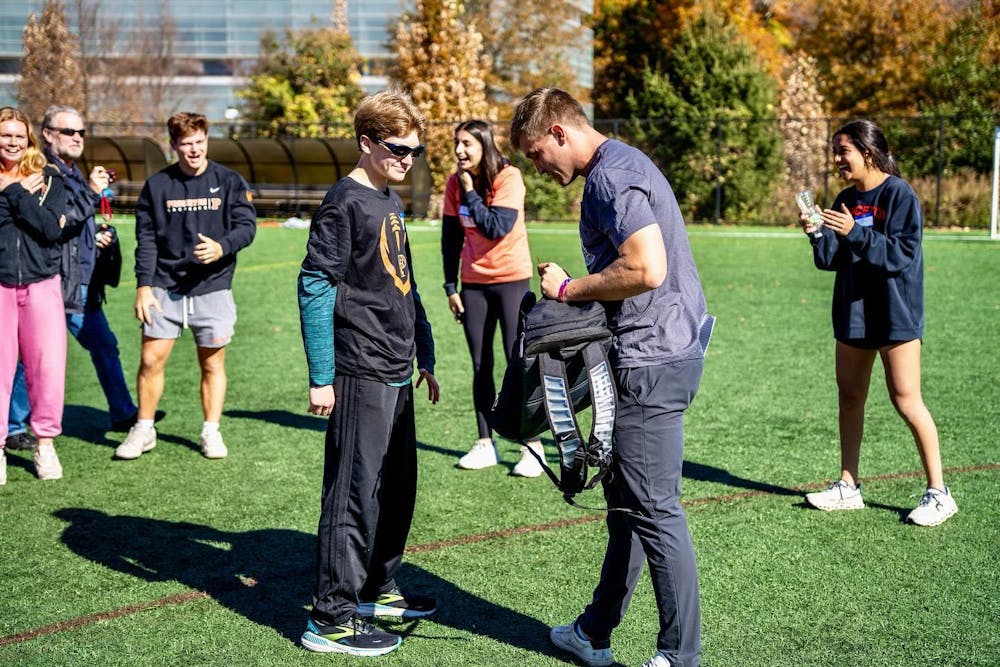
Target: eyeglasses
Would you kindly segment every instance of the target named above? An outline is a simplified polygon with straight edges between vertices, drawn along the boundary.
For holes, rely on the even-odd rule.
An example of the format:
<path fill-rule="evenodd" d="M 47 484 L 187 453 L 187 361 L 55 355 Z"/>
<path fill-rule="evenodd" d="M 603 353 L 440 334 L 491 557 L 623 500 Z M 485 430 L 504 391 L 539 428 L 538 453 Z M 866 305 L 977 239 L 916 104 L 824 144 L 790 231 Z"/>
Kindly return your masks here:
<path fill-rule="evenodd" d="M 415 158 L 420 158 L 425 152 L 427 148 L 423 145 L 419 145 L 415 147 L 386 142 L 381 139 L 376 138 L 375 142 L 381 145 L 391 152 L 395 156 L 402 159 L 411 155 Z"/>
<path fill-rule="evenodd" d="M 61 128 L 51 127 L 47 129 L 49 129 L 67 137 L 71 137 L 77 134 L 82 138 L 84 138 L 86 133 L 86 129 Z"/>

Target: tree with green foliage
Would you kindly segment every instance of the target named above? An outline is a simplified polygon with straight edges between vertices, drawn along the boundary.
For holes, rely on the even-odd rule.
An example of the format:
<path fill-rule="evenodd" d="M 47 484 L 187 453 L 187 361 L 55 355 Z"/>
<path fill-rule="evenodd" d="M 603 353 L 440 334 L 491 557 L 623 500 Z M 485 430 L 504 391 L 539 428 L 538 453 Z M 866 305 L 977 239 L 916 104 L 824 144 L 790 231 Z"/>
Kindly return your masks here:
<path fill-rule="evenodd" d="M 969 167 L 981 173 L 989 172 L 992 167 L 992 135 L 994 123 L 1000 122 L 1000 95 L 998 89 L 1000 72 L 1000 4 L 975 1 L 951 28 L 934 56 L 934 63 L 928 74 L 928 100 L 921 105 L 921 111 L 941 116 L 951 116 L 943 137 L 942 154 L 949 156 L 948 164 L 943 165 L 944 172 L 953 172 L 964 167 Z M 993 114 L 994 122 L 983 122 L 983 115 Z M 929 146 L 929 150 L 936 151 L 937 146 Z"/>
<path fill-rule="evenodd" d="M 594 82 L 592 96 L 596 116 L 603 118 L 619 118 L 628 116 L 627 95 L 641 89 L 644 84 L 644 70 L 659 71 L 668 56 L 670 45 L 682 29 L 683 16 L 678 9 L 687 2 L 658 3 L 630 0 L 596 0 L 592 22 L 594 41 Z"/>
<path fill-rule="evenodd" d="M 345 26 L 336 25 L 286 32 L 282 41 L 272 32 L 265 33 L 261 41 L 261 54 L 247 86 L 237 94 L 243 101 L 243 118 L 257 122 L 266 136 L 289 134 L 297 136 L 351 137 L 352 133 L 351 121 L 353 110 L 365 94 L 359 84 L 361 59 Z"/>
<path fill-rule="evenodd" d="M 486 90 L 490 69 L 490 59 L 483 54 L 483 36 L 466 22 L 464 3 L 459 0 L 416 0 L 413 11 L 404 14 L 397 26 L 393 43 L 397 59 L 391 74 L 393 79 L 410 91 L 413 101 L 426 116 L 429 124 L 425 140 L 427 147 L 426 157 L 432 177 L 432 196 L 429 214 L 433 217 L 439 216 L 446 178 L 456 169 L 453 145 L 454 126 L 459 122 L 474 118 L 495 121 L 497 110 L 487 101 Z"/>
<path fill-rule="evenodd" d="M 635 127 L 633 137 L 666 173 L 688 220 L 714 219 L 717 202 L 721 220 L 742 221 L 762 217 L 769 205 L 771 192 L 781 172 L 780 138 L 772 122 L 777 101 L 776 82 L 762 68 L 749 44 L 718 15 L 708 11 L 685 28 L 658 70 L 644 69 L 641 88 L 626 98 L 630 116 L 644 120 Z"/>
<path fill-rule="evenodd" d="M 709 11 L 722 16 L 740 38 L 750 44 L 763 68 L 774 76 L 778 76 L 784 65 L 783 45 L 787 45 L 788 35 L 773 7 L 777 3 L 772 0 L 675 0 L 669 3 L 644 0 L 596 0 L 591 24 L 594 40 L 594 83 L 593 98 L 596 116 L 600 118 L 621 118 L 627 115 L 626 97 L 644 86 L 644 70 L 660 71 L 681 33 Z"/>
<path fill-rule="evenodd" d="M 79 61 L 80 51 L 76 36 L 68 29 L 64 4 L 55 0 L 45 0 L 40 18 L 31 13 L 23 32 L 23 44 L 24 54 L 21 65 L 21 74 L 17 84 L 16 98 L 21 111 L 36 124 L 40 122 L 47 107 L 56 102 L 84 109 L 85 103 L 83 88 L 65 83 L 80 81 L 82 77 Z"/>

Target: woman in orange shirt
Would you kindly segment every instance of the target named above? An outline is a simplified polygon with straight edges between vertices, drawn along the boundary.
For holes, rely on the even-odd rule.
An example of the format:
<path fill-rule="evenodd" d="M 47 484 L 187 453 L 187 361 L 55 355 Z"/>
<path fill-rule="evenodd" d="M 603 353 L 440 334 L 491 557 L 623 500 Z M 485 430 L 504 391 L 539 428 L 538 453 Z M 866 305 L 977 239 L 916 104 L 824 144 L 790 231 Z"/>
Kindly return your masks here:
<path fill-rule="evenodd" d="M 497 147 L 492 126 L 484 120 L 468 120 L 456 126 L 454 141 L 457 169 L 449 178 L 445 188 L 442 231 L 442 248 L 445 288 L 451 310 L 457 322 L 463 325 L 473 365 L 473 397 L 479 436 L 470 451 L 459 459 L 457 467 L 474 470 L 497 465 L 498 453 L 487 418 L 496 395 L 493 348 L 495 330 L 499 322 L 505 356 L 508 360 L 516 338 L 519 309 L 522 298 L 529 289 L 533 269 L 524 220 L 525 188 L 521 173 Z M 514 475 L 534 478 L 542 473 L 541 465 L 527 448 L 542 456 L 541 441 L 533 440 L 522 446 L 521 457 L 510 473 Z M 461 287 L 458 291 L 459 267 Z"/>

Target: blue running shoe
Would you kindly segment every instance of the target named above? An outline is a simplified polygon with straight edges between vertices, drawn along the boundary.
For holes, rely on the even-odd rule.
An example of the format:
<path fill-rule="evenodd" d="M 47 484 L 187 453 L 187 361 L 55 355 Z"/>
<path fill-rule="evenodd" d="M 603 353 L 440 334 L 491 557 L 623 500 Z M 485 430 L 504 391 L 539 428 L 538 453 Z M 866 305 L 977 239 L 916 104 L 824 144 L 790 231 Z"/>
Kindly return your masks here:
<path fill-rule="evenodd" d="M 330 626 L 321 626 L 312 619 L 308 620 L 306 629 L 300 640 L 303 647 L 311 651 L 326 653 L 341 653 L 365 657 L 384 655 L 401 646 L 401 637 L 385 632 L 356 616 L 352 617 L 341 624 Z"/>

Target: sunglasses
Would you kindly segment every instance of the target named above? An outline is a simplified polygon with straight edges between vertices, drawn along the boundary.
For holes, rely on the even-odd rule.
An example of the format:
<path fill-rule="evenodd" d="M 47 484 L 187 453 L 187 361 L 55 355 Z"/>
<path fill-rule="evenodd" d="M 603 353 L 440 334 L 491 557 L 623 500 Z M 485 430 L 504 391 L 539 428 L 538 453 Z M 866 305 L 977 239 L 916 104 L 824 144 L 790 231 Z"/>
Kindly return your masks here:
<path fill-rule="evenodd" d="M 51 127 L 47 129 L 49 129 L 67 137 L 71 137 L 77 134 L 82 138 L 85 137 L 86 131 L 85 129 L 59 128 Z"/>
<path fill-rule="evenodd" d="M 386 142 L 381 139 L 375 139 L 375 142 L 389 150 L 393 155 L 399 158 L 405 158 L 411 155 L 415 158 L 418 158 L 425 154 L 426 148 L 423 144 L 414 147 Z"/>

